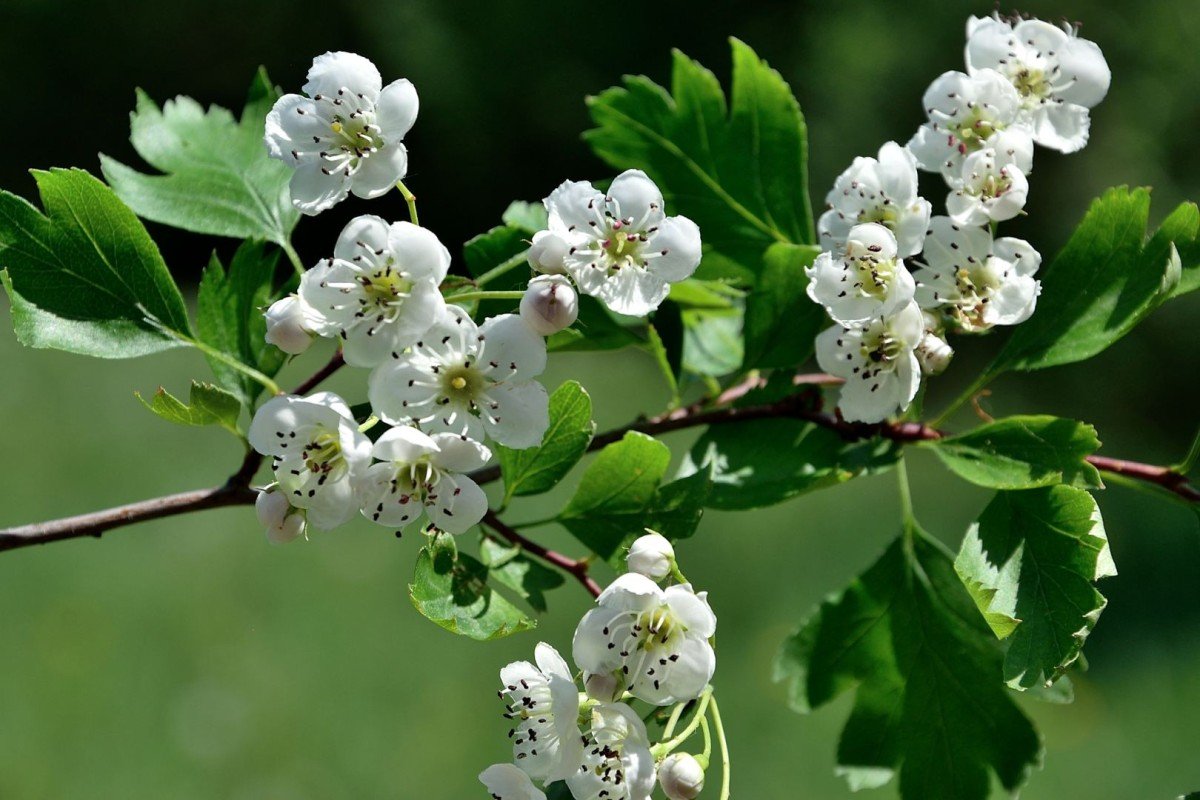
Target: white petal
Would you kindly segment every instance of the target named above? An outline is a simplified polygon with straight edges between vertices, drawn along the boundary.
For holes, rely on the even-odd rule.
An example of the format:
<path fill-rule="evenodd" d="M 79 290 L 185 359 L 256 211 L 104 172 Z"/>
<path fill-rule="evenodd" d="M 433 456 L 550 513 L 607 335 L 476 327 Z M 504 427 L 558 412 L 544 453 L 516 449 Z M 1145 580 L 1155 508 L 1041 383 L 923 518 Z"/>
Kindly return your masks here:
<path fill-rule="evenodd" d="M 535 788 L 529 777 L 521 770 L 513 764 L 504 763 L 493 765 L 485 770 L 478 776 L 480 781 L 492 796 L 501 800 L 546 800 L 545 793 Z"/>
<path fill-rule="evenodd" d="M 368 398 L 375 414 L 384 421 L 393 425 L 404 425 L 411 419 L 419 419 L 434 413 L 436 409 L 434 402 L 439 393 L 437 376 L 405 360 L 393 360 L 373 369 L 368 382 Z"/>
<path fill-rule="evenodd" d="M 368 468 L 358 482 L 358 492 L 363 516 L 382 526 L 402 530 L 417 522 L 421 517 L 423 507 L 416 497 L 414 489 L 410 483 L 402 482 L 404 474 L 398 475 L 395 463 L 377 463 Z"/>
<path fill-rule="evenodd" d="M 351 220 L 343 229 L 338 238 L 334 248 L 334 258 L 350 262 L 361 263 L 372 265 L 383 263 L 387 256 L 389 224 L 381 217 L 373 215 L 361 215 Z"/>
<path fill-rule="evenodd" d="M 894 203 L 909 204 L 917 198 L 917 185 L 916 158 L 908 149 L 893 141 L 889 141 L 880 148 L 877 161 L 877 173 L 879 180 L 879 187 Z"/>
<path fill-rule="evenodd" d="M 535 648 L 535 660 L 540 671 L 547 676 L 556 676 L 573 683 L 573 675 L 566 662 L 555 648 L 541 641 Z"/>
<path fill-rule="evenodd" d="M 646 316 L 657 308 L 669 294 L 669 283 L 655 273 L 639 268 L 623 268 L 612 274 L 602 267 L 592 268 L 586 265 L 578 266 L 568 260 L 568 269 L 582 293 L 596 297 L 615 313 L 633 316 Z"/>
<path fill-rule="evenodd" d="M 598 221 L 602 212 L 604 196 L 587 181 L 565 181 L 543 201 L 548 213 L 549 230 L 568 239 L 573 229 L 588 230 L 588 222 Z"/>
<path fill-rule="evenodd" d="M 415 88 L 408 79 L 398 79 L 382 89 L 376 104 L 376 122 L 382 130 L 387 142 L 395 142 L 401 140 L 411 128 L 417 117 L 419 109 L 419 100 Z"/>
<path fill-rule="evenodd" d="M 612 181 L 606 196 L 617 205 L 613 212 L 621 219 L 631 219 L 636 229 L 643 230 L 654 225 L 663 219 L 664 202 L 661 192 L 653 181 L 641 170 L 632 169 L 624 172 Z"/>
<path fill-rule="evenodd" d="M 322 530 L 332 530 L 352 518 L 358 509 L 351 482 L 347 476 L 338 480 L 328 482 L 323 486 L 312 489 L 315 493 L 310 497 L 306 494 L 291 497 L 292 505 L 306 509 L 308 522 L 315 528 Z"/>
<path fill-rule="evenodd" d="M 608 674 L 620 668 L 621 658 L 615 648 L 609 648 L 610 636 L 604 633 L 605 629 L 611 630 L 616 621 L 628 613 L 623 609 L 601 606 L 587 611 L 579 623 L 573 637 L 573 658 L 577 666 L 586 672 Z"/>
<path fill-rule="evenodd" d="M 687 627 L 689 635 L 694 635 L 706 640 L 715 634 L 717 620 L 705 598 L 694 593 L 689 585 L 674 585 L 664 590 L 664 595 L 673 615 Z"/>
<path fill-rule="evenodd" d="M 1037 298 L 1040 293 L 1040 283 L 1035 279 L 1027 275 L 1012 275 L 991 294 L 989 304 L 983 315 L 984 322 L 991 325 L 1015 325 L 1028 319 L 1034 313 Z"/>
<path fill-rule="evenodd" d="M 425 457 L 438 452 L 440 448 L 437 442 L 427 434 L 409 426 L 399 426 L 390 429 L 382 434 L 372 447 L 372 455 L 378 460 L 406 464 L 414 463 Z"/>
<path fill-rule="evenodd" d="M 385 145 L 378 150 L 362 158 L 359 166 L 352 174 L 350 188 L 357 197 L 369 199 L 381 196 L 395 188 L 396 183 L 406 176 L 408 163 L 407 150 L 402 143 L 396 142 Z"/>
<path fill-rule="evenodd" d="M 1005 164 L 1010 163 L 1014 164 L 1026 174 L 1033 169 L 1034 137 L 1031 131 L 1022 124 L 1018 124 L 993 134 L 987 141 L 988 146 L 996 151 L 998 161 Z"/>
<path fill-rule="evenodd" d="M 1031 115 L 1034 130 L 1033 137 L 1038 144 L 1064 153 L 1071 153 L 1082 149 L 1088 142 L 1090 126 L 1089 112 L 1087 108 L 1069 103 L 1047 103 L 1034 109 Z"/>
<path fill-rule="evenodd" d="M 962 156 L 953 145 L 948 135 L 937 130 L 927 122 L 919 128 L 907 145 L 923 170 L 931 172 L 941 172 L 947 175 L 954 173 L 954 167 L 961 164 Z"/>
<path fill-rule="evenodd" d="M 522 449 L 539 445 L 549 425 L 548 396 L 545 388 L 535 380 L 526 382 L 500 384 L 491 388 L 488 393 L 498 406 L 483 421 L 484 428 L 494 440 L 511 448 Z"/>
<path fill-rule="evenodd" d="M 264 139 L 270 155 L 294 166 L 300 163 L 300 157 L 307 155 L 317 158 L 317 153 L 325 147 L 324 143 L 315 141 L 314 137 L 324 137 L 330 135 L 330 129 L 326 121 L 319 116 L 315 102 L 298 94 L 288 94 L 278 99 L 266 117 Z"/>
<path fill-rule="evenodd" d="M 1041 256 L 1027 241 L 1012 237 L 1001 237 L 994 242 L 993 251 L 995 256 L 1014 265 L 1018 274 L 1025 275 L 1032 275 L 1040 268 Z"/>
<path fill-rule="evenodd" d="M 885 371 L 874 377 L 866 379 L 856 376 L 848 379 L 841 389 L 838 406 L 845 420 L 869 423 L 881 422 L 906 407 L 911 400 L 919 383 L 919 366 L 915 364 L 915 357 L 909 353 L 901 360 L 894 371 Z M 913 365 L 908 365 L 909 358 L 913 361 Z"/>
<path fill-rule="evenodd" d="M 547 356 L 545 340 L 517 314 L 505 314 L 487 319 L 479 328 L 479 335 L 484 337 L 479 361 L 490 369 L 489 375 L 495 380 L 527 380 L 541 374 L 545 370 Z"/>
<path fill-rule="evenodd" d="M 661 604 L 664 598 L 663 590 L 651 579 L 636 573 L 626 573 L 616 578 L 602 593 L 597 600 L 597 604 L 629 611 L 642 611 Z"/>
<path fill-rule="evenodd" d="M 1004 65 L 1009 58 L 1012 48 L 1009 43 L 1012 36 L 1011 26 L 993 17 L 973 18 L 974 24 L 970 27 L 966 49 L 966 62 L 969 72 L 974 73 L 983 69 L 998 69 Z"/>
<path fill-rule="evenodd" d="M 917 198 L 914 202 L 904 209 L 890 227 L 897 238 L 898 256 L 903 257 L 909 257 L 921 252 L 931 216 L 932 207 L 930 202 L 922 198 Z"/>
<path fill-rule="evenodd" d="M 701 238 L 698 226 L 689 218 L 681 216 L 674 216 L 662 220 L 658 226 L 658 230 L 647 245 L 654 248 L 658 255 L 650 260 L 650 271 L 663 280 L 671 283 L 678 282 L 690 277 L 695 271 L 701 260 Z"/>
<path fill-rule="evenodd" d="M 658 705 L 688 701 L 698 697 L 711 680 L 715 671 L 715 654 L 710 644 L 705 640 L 689 636 L 681 644 L 676 654 L 680 658 L 670 665 L 666 681 L 660 683 L 660 688 L 666 690 Z"/>
<path fill-rule="evenodd" d="M 1093 42 L 1072 36 L 1068 41 L 1056 54 L 1060 67 L 1059 80 L 1067 82 L 1064 87 L 1056 90 L 1055 94 L 1066 102 L 1090 108 L 1099 103 L 1106 96 L 1111 80 L 1111 72 L 1099 47 Z"/>
<path fill-rule="evenodd" d="M 391 226 L 387 239 L 387 243 L 399 268 L 410 278 L 428 278 L 439 284 L 445 279 L 451 262 L 451 256 L 448 250 L 432 231 L 405 221 L 401 221 Z"/>
<path fill-rule="evenodd" d="M 431 438 L 437 446 L 439 452 L 430 460 L 436 467 L 453 472 L 466 473 L 484 467 L 491 457 L 491 451 L 480 442 L 447 433 L 438 433 Z"/>
<path fill-rule="evenodd" d="M 488 509 L 487 497 L 481 488 L 471 479 L 461 475 L 444 474 L 430 496 L 431 503 L 426 509 L 431 522 L 445 532 L 457 535 L 465 532 L 480 521 Z"/>
<path fill-rule="evenodd" d="M 382 83 L 379 72 L 373 63 L 360 55 L 346 52 L 328 52 L 315 58 L 307 76 L 307 81 L 302 90 L 311 98 L 319 94 L 333 97 L 342 89 L 347 89 L 354 94 L 365 94 L 373 103 L 378 96 Z"/>
<path fill-rule="evenodd" d="M 327 168 L 323 159 L 302 162 L 295 170 L 289 184 L 291 198 L 294 206 L 303 213 L 312 216 L 330 208 L 348 196 L 350 181 L 342 169 L 332 170 L 327 175 L 323 170 Z"/>

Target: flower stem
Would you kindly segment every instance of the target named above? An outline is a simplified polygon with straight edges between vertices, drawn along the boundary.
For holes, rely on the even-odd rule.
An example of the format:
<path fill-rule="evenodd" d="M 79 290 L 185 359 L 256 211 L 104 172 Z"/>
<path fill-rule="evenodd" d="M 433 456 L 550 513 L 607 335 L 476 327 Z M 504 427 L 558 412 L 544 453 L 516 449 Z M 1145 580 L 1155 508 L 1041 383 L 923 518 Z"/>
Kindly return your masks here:
<path fill-rule="evenodd" d="M 896 467 L 904 530 L 906 538 L 910 538 L 917 527 L 905 459 L 903 455 L 898 461 Z"/>
<path fill-rule="evenodd" d="M 957 397 L 951 403 L 942 413 L 928 424 L 935 428 L 942 424 L 955 412 L 974 397 L 988 385 L 994 376 L 985 371 L 974 381 Z"/>
<path fill-rule="evenodd" d="M 717 739 L 722 758 L 723 770 L 722 782 L 719 800 L 729 800 L 730 794 L 731 766 L 727 741 L 722 721 L 716 700 L 713 698 L 710 705 L 712 717 L 714 733 Z"/>
<path fill-rule="evenodd" d="M 445 298 L 448 302 L 461 303 L 478 301 L 483 300 L 520 300 L 524 295 L 523 291 L 516 290 L 512 291 L 474 291 L 451 295 Z"/>
<path fill-rule="evenodd" d="M 698 701 L 695 713 L 687 726 L 682 729 L 678 735 L 653 747 L 652 752 L 656 760 L 663 758 L 688 739 L 698 729 L 701 720 L 705 715 L 713 694 L 712 688 L 708 687 L 701 695 Z"/>
<path fill-rule="evenodd" d="M 710 728 L 707 718 L 701 718 L 701 730 L 704 744 L 703 751 L 697 758 L 701 763 L 703 768 L 707 769 L 711 759 L 712 743 Z"/>
<path fill-rule="evenodd" d="M 397 187 L 407 204 L 411 221 L 415 225 L 420 225 L 416 204 L 416 197 L 407 187 L 403 181 L 397 181 Z"/>
<path fill-rule="evenodd" d="M 1198 429 L 1193 439 L 1186 456 L 1178 465 L 1174 467 L 1174 471 L 1185 475 L 1192 471 L 1200 459 L 1200 429 Z"/>
<path fill-rule="evenodd" d="M 261 385 L 272 395 L 283 394 L 282 390 L 276 382 L 260 371 L 221 351 L 197 339 L 187 336 L 177 334 L 181 340 L 198 349 L 209 357 L 221 362 L 252 379 Z"/>
<path fill-rule="evenodd" d="M 678 723 L 688 703 L 679 703 L 674 707 L 663 732 L 663 738 L 667 739 L 671 738 Z"/>
<path fill-rule="evenodd" d="M 286 241 L 280 245 L 284 252 L 287 256 L 295 271 L 298 276 L 302 277 L 305 272 L 305 268 L 299 255 L 290 241 Z"/>
<path fill-rule="evenodd" d="M 482 286 L 520 266 L 527 263 L 528 250 L 526 249 L 504 261 L 495 267 L 485 272 L 476 279 L 476 285 Z"/>

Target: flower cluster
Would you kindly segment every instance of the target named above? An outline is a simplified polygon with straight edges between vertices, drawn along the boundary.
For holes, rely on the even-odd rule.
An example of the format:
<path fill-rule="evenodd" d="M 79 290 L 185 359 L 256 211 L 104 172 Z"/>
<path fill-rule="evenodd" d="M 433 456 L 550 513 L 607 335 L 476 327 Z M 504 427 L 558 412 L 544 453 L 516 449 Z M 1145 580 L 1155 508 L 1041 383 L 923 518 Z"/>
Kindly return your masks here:
<path fill-rule="evenodd" d="M 1041 286 L 1035 276 L 1042 257 L 1026 240 L 995 236 L 997 225 L 1024 212 L 1035 144 L 1068 153 L 1081 149 L 1089 139 L 1089 111 L 1107 92 L 1111 73 L 1099 48 L 1069 27 L 1059 28 L 1036 19 L 1006 19 L 999 16 L 970 19 L 967 26 L 966 72 L 950 71 L 936 78 L 922 98 L 928 119 L 905 146 L 889 141 L 874 158 L 859 157 L 836 181 L 818 226 L 823 251 L 807 271 L 809 297 L 824 308 L 835 324 L 816 338 L 816 355 L 822 369 L 845 381 L 838 406 L 843 417 L 849 421 L 878 422 L 907 409 L 919 390 L 922 376 L 941 373 L 952 356 L 946 333 L 979 333 L 1026 320 L 1033 313 Z M 918 169 L 940 174 L 949 188 L 943 216 L 932 216 L 931 204 L 918 195 Z"/>
<path fill-rule="evenodd" d="M 653 745 L 642 716 L 630 704 L 639 701 L 658 707 L 683 705 L 699 700 L 695 725 L 703 718 L 711 695 L 710 682 L 715 670 L 714 636 L 717 622 L 704 592 L 696 593 L 679 572 L 671 544 L 659 534 L 650 532 L 632 544 L 627 559 L 630 571 L 614 580 L 578 624 L 573 643 L 573 657 L 582 677 L 583 693 L 565 660 L 548 643 L 537 644 L 534 663 L 519 660 L 502 668 L 500 698 L 506 701 L 504 716 L 511 724 L 513 763 L 493 765 L 478 776 L 495 800 L 542 800 L 546 795 L 534 785 L 564 781 L 575 800 L 648 800 L 657 781 L 671 800 L 694 798 L 702 788 L 707 756 L 673 752 L 687 737 L 691 730 Z M 659 583 L 669 577 L 679 581 L 663 588 Z"/>

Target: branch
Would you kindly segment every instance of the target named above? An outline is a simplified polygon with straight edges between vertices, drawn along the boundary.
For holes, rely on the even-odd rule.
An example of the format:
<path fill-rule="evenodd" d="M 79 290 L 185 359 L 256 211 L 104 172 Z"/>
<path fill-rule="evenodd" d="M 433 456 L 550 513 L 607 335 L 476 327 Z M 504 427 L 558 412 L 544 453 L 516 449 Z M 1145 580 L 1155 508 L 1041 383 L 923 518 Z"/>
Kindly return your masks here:
<path fill-rule="evenodd" d="M 593 597 L 598 597 L 601 593 L 601 588 L 596 581 L 589 576 L 589 563 L 585 560 L 575 560 L 528 539 L 500 520 L 490 508 L 483 518 L 482 522 L 500 535 L 523 550 L 570 574 L 578 580 Z"/>

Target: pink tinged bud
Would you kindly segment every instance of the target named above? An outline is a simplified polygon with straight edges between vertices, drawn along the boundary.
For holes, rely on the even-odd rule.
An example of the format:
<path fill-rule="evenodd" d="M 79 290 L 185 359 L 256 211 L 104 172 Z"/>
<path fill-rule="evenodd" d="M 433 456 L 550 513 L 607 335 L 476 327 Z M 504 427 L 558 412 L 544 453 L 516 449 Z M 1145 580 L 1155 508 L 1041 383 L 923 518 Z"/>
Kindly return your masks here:
<path fill-rule="evenodd" d="M 313 334 L 304 327 L 304 317 L 303 304 L 296 295 L 290 295 L 273 303 L 265 312 L 266 324 L 265 342 L 274 345 L 284 352 L 293 355 L 304 353 L 312 343 Z"/>
<path fill-rule="evenodd" d="M 569 247 L 563 239 L 549 231 L 539 231 L 534 236 L 527 256 L 530 264 L 537 271 L 548 274 L 565 274 L 564 259 L 568 253 Z"/>
<path fill-rule="evenodd" d="M 627 566 L 630 571 L 658 581 L 670 574 L 675 555 L 672 545 L 666 538 L 657 533 L 650 532 L 634 541 L 626 557 Z"/>
<path fill-rule="evenodd" d="M 599 702 L 613 702 L 619 700 L 625 690 L 624 682 L 618 673 L 603 674 L 599 673 L 591 673 L 584 676 L 584 685 L 588 697 Z"/>
<path fill-rule="evenodd" d="M 694 800 L 701 792 L 704 786 L 704 770 L 696 758 L 688 753 L 674 753 L 664 759 L 659 769 L 659 782 L 668 800 Z"/>
<path fill-rule="evenodd" d="M 284 544 L 294 540 L 304 533 L 306 522 L 304 513 L 292 507 L 284 494 L 278 491 L 261 491 L 256 499 L 255 508 L 258 519 L 265 530 L 268 540 L 273 544 Z"/>
<path fill-rule="evenodd" d="M 523 320 L 534 330 L 545 337 L 558 332 L 574 323 L 578 315 L 578 298 L 575 290 L 568 279 L 560 275 L 543 275 L 531 280 L 520 304 L 520 313 Z"/>

